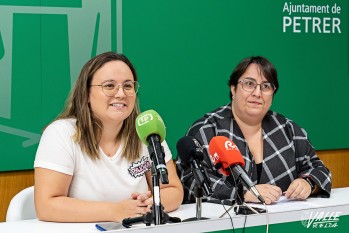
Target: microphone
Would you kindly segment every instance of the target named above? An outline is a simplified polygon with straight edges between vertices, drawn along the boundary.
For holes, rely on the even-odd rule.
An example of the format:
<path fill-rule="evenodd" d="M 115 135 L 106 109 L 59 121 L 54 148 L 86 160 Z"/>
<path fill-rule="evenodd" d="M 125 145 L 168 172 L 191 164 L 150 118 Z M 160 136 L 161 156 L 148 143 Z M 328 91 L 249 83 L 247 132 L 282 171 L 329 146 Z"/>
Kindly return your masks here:
<path fill-rule="evenodd" d="M 229 176 L 231 173 L 231 169 L 237 176 L 245 187 L 255 196 L 263 203 L 265 203 L 264 199 L 260 194 L 255 186 L 243 168 L 241 167 L 245 165 L 245 162 L 239 150 L 233 141 L 226 137 L 222 136 L 216 136 L 211 139 L 209 146 L 209 152 L 211 160 L 216 169 L 219 169 L 225 176 Z"/>
<path fill-rule="evenodd" d="M 211 188 L 209 179 L 205 169 L 203 168 L 201 163 L 204 159 L 203 149 L 200 143 L 194 137 L 190 136 L 185 136 L 177 142 L 176 148 L 177 148 L 178 155 L 183 162 L 183 163 L 188 164 L 190 163 L 191 169 L 194 175 L 196 182 L 199 187 L 203 189 L 204 194 L 207 196 L 211 196 L 213 193 Z"/>
<path fill-rule="evenodd" d="M 166 129 L 163 120 L 157 112 L 153 110 L 147 110 L 137 116 L 136 121 L 136 131 L 140 139 L 144 144 L 148 146 L 148 151 L 156 169 L 159 173 L 161 179 L 161 183 L 165 184 L 169 184 L 167 173 L 168 175 L 166 164 L 164 159 L 165 155 L 164 150 L 161 144 L 164 140 L 166 136 Z"/>

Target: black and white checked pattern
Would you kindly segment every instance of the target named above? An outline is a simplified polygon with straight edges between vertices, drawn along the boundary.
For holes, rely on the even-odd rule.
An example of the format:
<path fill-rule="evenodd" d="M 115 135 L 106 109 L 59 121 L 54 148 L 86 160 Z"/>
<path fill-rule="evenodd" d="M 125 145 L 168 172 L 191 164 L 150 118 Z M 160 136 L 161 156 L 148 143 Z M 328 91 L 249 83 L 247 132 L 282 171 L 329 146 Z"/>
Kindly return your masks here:
<path fill-rule="evenodd" d="M 292 121 L 277 113 L 269 110 L 262 122 L 264 159 L 262 163 L 262 171 L 259 183 L 277 185 L 285 192 L 293 180 L 304 175 L 311 176 L 315 183 L 322 188 L 318 196 L 326 197 L 330 197 L 331 185 L 331 174 L 316 154 L 315 150 L 308 140 L 306 132 Z M 208 146 L 211 139 L 215 136 L 224 136 L 230 138 L 237 146 L 242 154 L 245 161 L 245 170 L 253 182 L 257 185 L 257 168 L 242 132 L 233 117 L 230 103 L 206 114 L 192 125 L 186 135 L 193 136 L 203 145 L 205 157 L 203 165 L 206 169 L 210 179 L 214 195 L 207 198 L 208 201 L 217 202 L 217 198 L 224 200 L 226 204 L 231 204 L 234 199 L 236 190 L 232 176 L 226 177 L 213 167 L 208 154 Z M 195 202 L 194 192 L 195 184 L 194 177 L 190 169 L 190 164 L 183 164 L 178 156 L 176 163 L 177 167 L 177 171 L 183 185 L 185 193 L 183 203 L 188 203 Z"/>

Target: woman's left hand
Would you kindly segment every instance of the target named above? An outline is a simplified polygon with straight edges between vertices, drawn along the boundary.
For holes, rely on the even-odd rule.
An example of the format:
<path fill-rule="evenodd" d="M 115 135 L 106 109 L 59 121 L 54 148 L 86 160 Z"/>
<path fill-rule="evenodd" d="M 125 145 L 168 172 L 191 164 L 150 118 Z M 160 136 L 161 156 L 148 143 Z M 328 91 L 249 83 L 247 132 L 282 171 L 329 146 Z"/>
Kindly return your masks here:
<path fill-rule="evenodd" d="M 139 193 L 135 192 L 131 194 L 131 197 L 133 200 L 137 200 L 137 206 L 142 207 L 148 206 L 148 207 L 152 206 L 153 202 L 152 195 L 151 191 L 147 191 L 146 193 Z"/>
<path fill-rule="evenodd" d="M 305 179 L 301 178 L 297 178 L 292 182 L 285 193 L 285 197 L 289 199 L 299 199 L 303 200 L 309 197 L 311 193 L 311 187 L 310 185 Z"/>

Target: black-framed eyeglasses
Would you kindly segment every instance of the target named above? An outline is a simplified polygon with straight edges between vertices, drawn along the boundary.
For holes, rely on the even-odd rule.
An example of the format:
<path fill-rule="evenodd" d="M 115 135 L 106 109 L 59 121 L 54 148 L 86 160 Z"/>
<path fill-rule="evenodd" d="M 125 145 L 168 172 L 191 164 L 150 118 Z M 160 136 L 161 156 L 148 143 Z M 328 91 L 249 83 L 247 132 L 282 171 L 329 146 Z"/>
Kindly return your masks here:
<path fill-rule="evenodd" d="M 117 84 L 116 82 L 110 81 L 97 85 L 89 85 L 92 86 L 98 86 L 102 87 L 102 90 L 105 95 L 109 97 L 112 97 L 116 95 L 121 87 L 122 87 L 123 91 L 124 91 L 125 95 L 130 96 L 135 96 L 138 91 L 140 87 L 139 83 L 136 81 L 132 81 L 128 80 L 130 81 L 125 81 L 125 82 L 121 84 Z"/>
<path fill-rule="evenodd" d="M 243 90 L 247 91 L 248 92 L 253 92 L 257 87 L 259 85 L 261 90 L 263 94 L 268 95 L 272 95 L 274 92 L 276 88 L 275 88 L 274 84 L 270 83 L 271 82 L 266 82 L 259 84 L 254 80 L 249 78 L 245 78 L 245 79 L 239 81 L 239 82 L 242 86 Z"/>

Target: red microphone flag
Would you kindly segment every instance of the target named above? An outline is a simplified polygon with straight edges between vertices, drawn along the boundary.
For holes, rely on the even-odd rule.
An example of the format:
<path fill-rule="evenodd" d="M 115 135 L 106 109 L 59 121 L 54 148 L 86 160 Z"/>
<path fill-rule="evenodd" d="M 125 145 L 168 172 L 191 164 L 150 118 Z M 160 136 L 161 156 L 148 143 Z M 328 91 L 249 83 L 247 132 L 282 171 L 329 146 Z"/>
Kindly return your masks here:
<path fill-rule="evenodd" d="M 217 165 L 221 165 L 221 168 L 219 169 L 225 176 L 229 176 L 231 173 L 229 167 L 233 165 L 239 165 L 243 167 L 245 164 L 245 162 L 239 150 L 234 142 L 228 138 L 224 136 L 216 136 L 211 139 L 211 140 L 209 144 L 209 150 L 210 158 L 214 166 Z"/>

